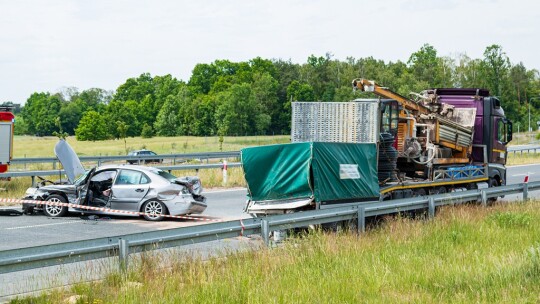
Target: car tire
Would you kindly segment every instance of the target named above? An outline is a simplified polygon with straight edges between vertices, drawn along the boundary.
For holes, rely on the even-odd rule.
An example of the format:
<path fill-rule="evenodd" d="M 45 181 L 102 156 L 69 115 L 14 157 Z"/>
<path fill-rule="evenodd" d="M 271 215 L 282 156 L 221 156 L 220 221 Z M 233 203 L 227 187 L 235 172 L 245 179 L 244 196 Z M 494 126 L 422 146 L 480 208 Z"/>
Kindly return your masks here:
<path fill-rule="evenodd" d="M 144 212 L 143 216 L 145 220 L 150 221 L 160 221 L 164 219 L 164 215 L 167 215 L 167 209 L 165 205 L 161 202 L 157 200 L 151 200 L 145 203 L 144 203 L 141 209 L 141 212 Z"/>
<path fill-rule="evenodd" d="M 68 207 L 63 206 L 45 205 L 44 204 L 43 209 L 44 214 L 50 217 L 61 217 L 67 214 L 68 210 Z M 53 194 L 48 197 L 46 201 L 48 202 L 59 203 L 67 203 L 66 199 L 62 196 L 61 195 Z"/>

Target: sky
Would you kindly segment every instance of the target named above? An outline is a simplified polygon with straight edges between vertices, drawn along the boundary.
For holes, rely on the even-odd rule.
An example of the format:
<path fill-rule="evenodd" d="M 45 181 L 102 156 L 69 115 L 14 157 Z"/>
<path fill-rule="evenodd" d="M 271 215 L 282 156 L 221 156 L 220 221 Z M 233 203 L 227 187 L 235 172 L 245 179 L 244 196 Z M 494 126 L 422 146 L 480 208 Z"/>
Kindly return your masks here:
<path fill-rule="evenodd" d="M 388 61 L 407 61 L 410 55 L 427 43 L 435 47 L 439 56 L 455 56 L 463 52 L 472 58 L 482 58 L 486 46 L 500 44 L 513 64 L 523 62 L 526 68 L 540 70 L 540 0 L 406 0 L 352 1 L 288 0 L 258 1 L 254 0 L 198 1 L 168 0 L 50 0 L 46 1 L 0 0 L 0 102 L 9 101 L 23 104 L 33 92 L 59 92 L 68 87 L 75 87 L 82 91 L 91 88 L 114 90 L 128 79 L 147 72 L 153 75 L 169 74 L 187 82 L 194 67 L 197 63 L 210 63 L 218 59 L 227 59 L 234 62 L 249 60 L 256 57 L 290 60 L 295 63 L 305 63 L 309 55 L 323 56 L 330 52 L 334 59 L 371 57 Z"/>

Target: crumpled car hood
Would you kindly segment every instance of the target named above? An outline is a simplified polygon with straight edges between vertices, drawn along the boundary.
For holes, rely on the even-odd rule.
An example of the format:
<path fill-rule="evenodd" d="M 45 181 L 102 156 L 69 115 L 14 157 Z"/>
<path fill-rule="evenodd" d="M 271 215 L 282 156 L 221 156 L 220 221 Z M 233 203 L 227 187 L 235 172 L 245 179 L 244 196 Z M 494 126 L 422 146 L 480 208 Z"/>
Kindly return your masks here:
<path fill-rule="evenodd" d="M 62 138 L 56 145 L 54 149 L 56 155 L 60 162 L 61 162 L 70 183 L 74 183 L 75 179 L 80 175 L 86 172 L 80 160 L 74 151 L 68 143 Z"/>

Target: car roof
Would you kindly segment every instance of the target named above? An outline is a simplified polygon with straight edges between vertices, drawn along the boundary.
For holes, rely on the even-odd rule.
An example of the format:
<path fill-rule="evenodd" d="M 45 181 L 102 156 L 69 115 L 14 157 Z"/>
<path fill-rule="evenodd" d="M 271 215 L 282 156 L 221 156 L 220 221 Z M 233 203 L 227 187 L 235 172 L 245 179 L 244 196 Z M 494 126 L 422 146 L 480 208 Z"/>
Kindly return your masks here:
<path fill-rule="evenodd" d="M 140 152 L 144 152 L 148 151 L 149 152 L 153 152 L 151 150 L 143 149 L 139 150 L 130 151 L 130 153 Z"/>
<path fill-rule="evenodd" d="M 155 173 L 156 170 L 161 170 L 161 169 L 153 167 L 125 164 L 115 164 L 113 165 L 104 165 L 97 168 L 96 167 L 96 171 L 98 171 L 110 169 L 132 169 L 147 172 Z"/>

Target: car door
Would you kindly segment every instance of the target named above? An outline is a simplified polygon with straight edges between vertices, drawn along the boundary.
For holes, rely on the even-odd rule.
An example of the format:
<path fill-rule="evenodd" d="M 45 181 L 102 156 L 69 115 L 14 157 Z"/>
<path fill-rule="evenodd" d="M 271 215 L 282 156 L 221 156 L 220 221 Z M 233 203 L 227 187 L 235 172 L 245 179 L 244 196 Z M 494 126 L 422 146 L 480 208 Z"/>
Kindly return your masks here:
<path fill-rule="evenodd" d="M 112 209 L 132 211 L 138 211 L 139 204 L 149 191 L 150 183 L 150 179 L 143 172 L 130 169 L 122 169 L 117 176 L 115 181 L 111 189 L 111 197 L 110 201 Z"/>
<path fill-rule="evenodd" d="M 79 180 L 75 182 L 76 189 L 76 193 L 77 197 L 76 200 L 76 204 L 84 205 L 88 205 L 88 190 L 90 182 L 91 179 L 95 172 L 96 168 L 93 168 L 83 176 L 81 176 Z"/>

